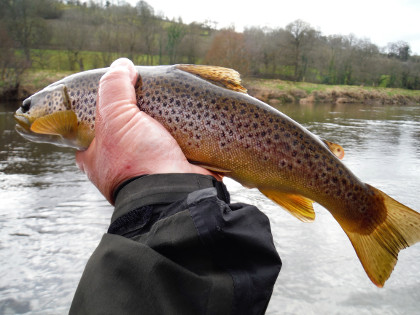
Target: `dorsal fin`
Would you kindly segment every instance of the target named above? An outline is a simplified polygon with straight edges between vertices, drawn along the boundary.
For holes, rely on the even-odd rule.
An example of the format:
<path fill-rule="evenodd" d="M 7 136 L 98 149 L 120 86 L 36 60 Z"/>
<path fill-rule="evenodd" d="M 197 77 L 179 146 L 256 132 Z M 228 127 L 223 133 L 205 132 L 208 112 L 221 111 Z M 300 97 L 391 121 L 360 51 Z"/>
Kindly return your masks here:
<path fill-rule="evenodd" d="M 324 139 L 321 139 L 328 147 L 332 153 L 340 159 L 340 160 L 343 159 L 345 154 L 344 151 L 343 147 L 335 143 L 328 141 Z"/>
<path fill-rule="evenodd" d="M 215 84 L 237 92 L 247 93 L 247 91 L 241 84 L 240 74 L 236 71 L 232 69 L 216 66 L 197 65 L 185 64 L 179 64 L 174 66 L 180 70 L 196 75 L 203 79 Z"/>

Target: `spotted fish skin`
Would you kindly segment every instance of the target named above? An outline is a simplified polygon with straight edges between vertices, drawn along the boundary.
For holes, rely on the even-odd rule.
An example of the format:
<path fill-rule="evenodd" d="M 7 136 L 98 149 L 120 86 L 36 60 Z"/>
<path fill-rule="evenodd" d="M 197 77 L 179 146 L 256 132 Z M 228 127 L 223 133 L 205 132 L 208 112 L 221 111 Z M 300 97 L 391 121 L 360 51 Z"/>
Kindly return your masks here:
<path fill-rule="evenodd" d="M 316 201 L 330 211 L 348 236 L 369 278 L 378 286 L 383 286 L 395 266 L 399 251 L 420 241 L 420 214 L 396 201 L 379 190 L 360 181 L 336 156 L 342 157 L 341 147 L 321 139 L 287 116 L 268 105 L 246 94 L 235 71 L 216 67 L 184 65 L 151 67 L 136 67 L 139 77 L 135 87 L 138 107 L 161 123 L 177 141 L 188 160 L 235 179 L 247 187 L 256 187 L 266 196 L 303 221 L 312 221 L 315 217 L 312 203 Z M 100 69 L 72 75 L 51 85 L 27 99 L 15 114 L 18 132 L 31 141 L 46 142 L 83 149 L 87 148 L 94 137 L 96 100 L 99 79 L 108 69 Z"/>
<path fill-rule="evenodd" d="M 215 89 L 212 84 L 204 80 L 198 80 L 194 75 L 174 69 L 171 73 L 162 68 L 162 73 L 149 74 L 141 71 L 141 78 L 138 83 L 137 90 L 139 108 L 160 122 L 176 139 L 189 160 L 203 164 L 229 170 L 228 176 L 237 180 L 248 187 L 269 188 L 280 188 L 288 192 L 301 194 L 301 187 L 307 187 L 306 197 L 318 201 L 323 194 L 325 199 L 333 198 L 354 200 L 359 197 L 350 191 L 366 190 L 366 186 L 353 175 L 334 155 L 320 139 L 292 119 L 266 104 L 246 94 L 219 88 Z"/>

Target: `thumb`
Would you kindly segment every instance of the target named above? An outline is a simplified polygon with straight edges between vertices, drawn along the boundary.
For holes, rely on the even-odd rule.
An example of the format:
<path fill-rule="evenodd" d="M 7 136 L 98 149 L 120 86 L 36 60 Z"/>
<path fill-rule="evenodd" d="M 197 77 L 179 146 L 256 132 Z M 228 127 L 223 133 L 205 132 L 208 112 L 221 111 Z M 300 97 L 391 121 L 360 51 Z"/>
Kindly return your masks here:
<path fill-rule="evenodd" d="M 122 58 L 113 62 L 109 70 L 100 80 L 98 96 L 99 98 L 97 112 L 100 120 L 111 118 L 110 115 L 118 115 L 118 108 L 122 105 L 128 105 L 136 109 L 137 109 L 136 102 L 136 97 L 134 85 L 137 80 L 138 75 L 133 63 L 128 59 Z"/>

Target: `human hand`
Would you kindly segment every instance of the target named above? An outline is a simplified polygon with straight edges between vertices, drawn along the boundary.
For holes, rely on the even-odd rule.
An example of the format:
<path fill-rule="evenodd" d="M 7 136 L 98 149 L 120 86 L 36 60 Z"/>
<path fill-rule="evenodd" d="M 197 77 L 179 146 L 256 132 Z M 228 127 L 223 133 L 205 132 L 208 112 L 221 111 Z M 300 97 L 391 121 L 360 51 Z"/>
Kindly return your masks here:
<path fill-rule="evenodd" d="M 189 163 L 176 141 L 161 124 L 140 110 L 136 105 L 136 98 L 134 86 L 138 75 L 131 61 L 125 58 L 114 61 L 109 70 L 100 80 L 97 103 L 95 126 L 95 138 L 86 151 L 76 153 L 76 161 L 80 169 L 86 173 L 88 177 L 95 185 L 111 204 L 113 204 L 113 193 L 118 186 L 128 179 L 145 174 L 172 173 L 197 173 L 207 175 L 212 175 L 219 179 L 217 175 L 201 167 Z"/>

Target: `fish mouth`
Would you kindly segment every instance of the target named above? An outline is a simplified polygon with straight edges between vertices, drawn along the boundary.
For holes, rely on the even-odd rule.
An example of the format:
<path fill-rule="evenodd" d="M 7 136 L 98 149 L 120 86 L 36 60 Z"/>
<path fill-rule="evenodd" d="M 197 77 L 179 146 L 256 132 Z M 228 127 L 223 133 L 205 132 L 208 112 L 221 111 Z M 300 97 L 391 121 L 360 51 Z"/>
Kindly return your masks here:
<path fill-rule="evenodd" d="M 15 112 L 14 118 L 18 125 L 15 127 L 19 128 L 18 127 L 22 128 L 27 131 L 29 132 L 30 131 L 31 123 L 30 119 L 24 115 L 23 115 L 16 113 Z"/>

